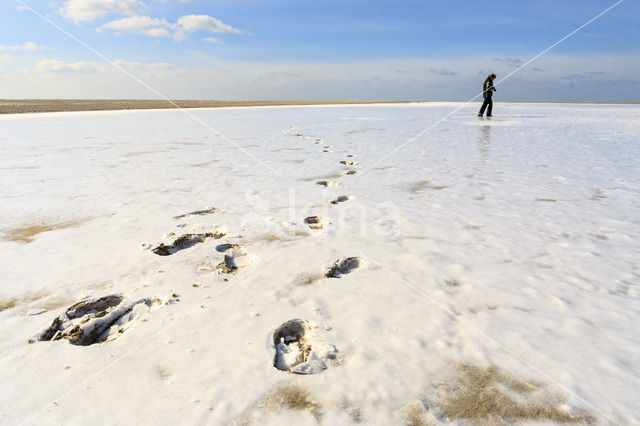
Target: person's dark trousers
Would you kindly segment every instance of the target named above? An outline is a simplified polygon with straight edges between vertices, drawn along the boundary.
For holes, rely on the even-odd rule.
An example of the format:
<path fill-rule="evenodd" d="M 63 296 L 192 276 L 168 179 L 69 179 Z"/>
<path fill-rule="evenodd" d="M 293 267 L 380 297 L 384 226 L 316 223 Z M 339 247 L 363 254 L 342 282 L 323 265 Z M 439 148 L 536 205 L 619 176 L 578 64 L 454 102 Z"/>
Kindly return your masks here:
<path fill-rule="evenodd" d="M 492 97 L 493 96 L 489 95 L 488 96 L 484 98 L 484 101 L 478 115 L 482 116 L 484 113 L 486 108 L 487 110 L 487 116 L 491 116 L 492 114 Z"/>

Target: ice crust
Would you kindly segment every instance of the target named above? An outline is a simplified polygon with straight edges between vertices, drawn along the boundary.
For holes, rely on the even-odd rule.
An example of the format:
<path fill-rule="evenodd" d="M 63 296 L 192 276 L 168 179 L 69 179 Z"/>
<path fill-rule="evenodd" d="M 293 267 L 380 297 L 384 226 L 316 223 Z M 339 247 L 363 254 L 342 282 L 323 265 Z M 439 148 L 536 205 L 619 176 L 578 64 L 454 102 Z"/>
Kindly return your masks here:
<path fill-rule="evenodd" d="M 531 383 L 558 396 L 560 409 L 586 410 L 602 423 L 640 424 L 640 336 L 640 107 L 635 105 L 494 104 L 494 120 L 475 120 L 478 105 L 468 105 L 403 147 L 406 142 L 461 105 L 456 103 L 188 110 L 228 139 L 221 138 L 181 111 L 129 111 L 0 116 L 0 268 L 3 288 L 0 297 L 0 411 L 6 424 L 87 424 L 91 423 L 196 424 L 241 423 L 249 411 L 257 423 L 403 424 L 407 405 L 423 407 L 442 383 L 455 390 L 458 383 L 443 380 L 442 372 L 463 362 L 468 371 L 501 371 L 519 380 L 495 383 Z M 131 303 L 164 294 L 163 305 L 145 314 L 146 304 L 114 305 L 107 316 L 131 310 L 100 335 L 106 342 L 83 347 L 60 341 L 24 342 L 60 319 L 78 301 L 123 294 Z M 318 324 L 306 362 L 298 363 L 300 346 L 272 340 L 274 329 L 294 317 Z M 223 229 L 221 238 L 204 238 L 166 257 L 152 252 L 162 240 L 169 245 L 182 235 L 201 235 Z M 294 408 L 262 402 L 282 386 L 296 397 Z M 447 423 L 440 404 L 428 402 L 433 422 Z M 352 269 L 339 261 L 350 258 L 366 259 L 366 266 Z M 311 229 L 303 220 L 312 216 L 322 217 L 322 229 Z M 95 318 L 82 325 L 87 332 L 105 321 Z M 359 173 L 347 175 L 348 161 L 357 162 Z M 339 188 L 316 185 L 318 181 L 339 182 Z M 323 278 L 332 269 L 340 279 Z"/>

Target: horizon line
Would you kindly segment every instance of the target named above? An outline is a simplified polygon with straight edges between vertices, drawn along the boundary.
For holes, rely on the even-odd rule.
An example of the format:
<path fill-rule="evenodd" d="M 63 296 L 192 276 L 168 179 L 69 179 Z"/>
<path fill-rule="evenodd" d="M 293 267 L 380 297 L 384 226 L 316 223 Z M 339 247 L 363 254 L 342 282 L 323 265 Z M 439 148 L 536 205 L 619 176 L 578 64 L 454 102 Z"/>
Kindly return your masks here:
<path fill-rule="evenodd" d="M 114 99 L 92 98 L 28 98 L 23 99 L 0 99 L 0 114 L 18 114 L 56 112 L 107 111 L 130 110 L 171 109 L 186 108 L 190 109 L 205 108 L 218 108 L 263 106 L 303 106 L 326 105 L 354 105 L 379 104 L 440 103 L 438 102 L 463 103 L 465 101 L 435 100 L 218 100 L 178 99 L 169 101 L 161 99 Z M 638 105 L 640 102 L 626 101 L 499 101 L 499 103 L 571 104 L 612 105 Z"/>

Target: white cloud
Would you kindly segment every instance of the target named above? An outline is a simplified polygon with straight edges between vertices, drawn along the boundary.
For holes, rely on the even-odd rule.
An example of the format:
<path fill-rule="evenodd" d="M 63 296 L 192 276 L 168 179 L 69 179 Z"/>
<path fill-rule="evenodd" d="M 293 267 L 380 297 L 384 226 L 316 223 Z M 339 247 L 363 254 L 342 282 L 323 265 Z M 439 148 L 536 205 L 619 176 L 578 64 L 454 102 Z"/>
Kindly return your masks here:
<path fill-rule="evenodd" d="M 106 73 L 117 74 L 122 72 L 110 65 L 106 63 L 89 62 L 81 61 L 72 63 L 68 63 L 53 59 L 46 59 L 41 61 L 36 65 L 35 70 L 44 73 L 52 72 L 57 73 L 71 72 L 80 73 Z M 182 70 L 173 64 L 164 62 L 149 63 L 137 62 L 129 62 L 122 59 L 116 59 L 113 64 L 122 69 L 130 72 L 134 71 L 147 73 L 147 76 L 162 77 L 173 76 L 181 74 Z"/>
<path fill-rule="evenodd" d="M 90 62 L 86 62 L 82 61 L 73 63 L 66 63 L 58 60 L 46 59 L 39 62 L 35 67 L 38 72 L 69 72 L 92 73 L 105 71 L 104 67 L 103 65 Z"/>
<path fill-rule="evenodd" d="M 444 68 L 432 68 L 431 67 L 430 72 L 434 74 L 443 76 L 452 77 L 456 76 L 460 73 Z"/>
<path fill-rule="evenodd" d="M 37 51 L 39 48 L 36 43 L 32 42 L 27 42 L 21 45 L 10 46 L 6 46 L 0 45 L 0 51 Z"/>
<path fill-rule="evenodd" d="M 203 41 L 214 44 L 224 44 L 223 41 L 217 38 L 211 37 L 207 37 L 202 39 Z"/>
<path fill-rule="evenodd" d="M 139 0 L 67 0 L 59 10 L 61 15 L 73 21 L 77 24 L 81 22 L 91 22 L 100 17 L 110 14 L 132 15 L 143 12 L 147 10 L 147 6 Z"/>
<path fill-rule="evenodd" d="M 164 28 L 149 28 L 149 29 L 142 31 L 141 32 L 146 35 L 152 37 L 170 37 L 171 35 L 170 31 Z"/>
<path fill-rule="evenodd" d="M 138 70 L 151 68 L 166 69 L 173 69 L 171 70 L 178 68 L 174 64 L 166 63 L 152 63 L 150 64 L 138 62 L 129 62 L 122 59 L 119 59 L 114 61 L 115 64 L 123 68 L 134 70 Z"/>
<path fill-rule="evenodd" d="M 123 69 L 129 71 L 141 71 L 154 74 L 156 77 L 173 76 L 181 74 L 182 70 L 175 65 L 170 63 L 162 62 L 152 63 L 130 62 L 120 59 L 116 60 L 114 64 Z"/>
<path fill-rule="evenodd" d="M 230 33 L 241 34 L 242 31 L 224 23 L 217 19 L 207 15 L 186 15 L 178 19 L 177 24 L 180 30 L 187 32 L 191 32 L 199 30 L 217 33 Z"/>
<path fill-rule="evenodd" d="M 165 37 L 172 36 L 177 41 L 181 41 L 187 39 L 192 32 L 199 31 L 204 31 L 216 33 L 226 33 L 241 34 L 244 32 L 220 21 L 220 20 L 207 15 L 188 15 L 180 17 L 175 23 L 171 23 L 165 19 L 155 18 L 147 16 L 136 16 L 138 15 L 112 21 L 98 27 L 98 31 L 103 31 L 108 28 L 121 33 L 126 32 L 141 33 L 153 37 Z M 212 43 L 222 43 L 222 40 L 211 37 L 202 40 Z"/>
<path fill-rule="evenodd" d="M 171 35 L 170 29 L 173 25 L 166 20 L 165 19 L 153 18 L 146 16 L 133 16 L 109 22 L 98 28 L 98 31 L 102 31 L 105 29 L 110 29 L 121 32 L 132 32 L 141 33 L 153 37 L 167 37 Z"/>

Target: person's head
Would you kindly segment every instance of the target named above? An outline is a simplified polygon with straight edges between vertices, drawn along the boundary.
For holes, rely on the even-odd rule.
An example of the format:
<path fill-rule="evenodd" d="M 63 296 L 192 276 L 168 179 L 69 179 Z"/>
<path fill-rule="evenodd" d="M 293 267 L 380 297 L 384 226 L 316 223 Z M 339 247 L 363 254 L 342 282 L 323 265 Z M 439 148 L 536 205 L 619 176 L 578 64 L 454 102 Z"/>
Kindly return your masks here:
<path fill-rule="evenodd" d="M 495 80 L 496 76 L 495 74 L 491 74 L 490 73 L 489 78 L 491 78 L 491 80 Z"/>

